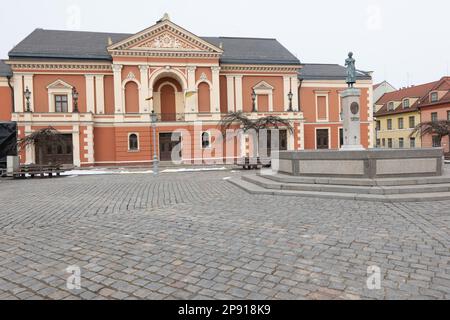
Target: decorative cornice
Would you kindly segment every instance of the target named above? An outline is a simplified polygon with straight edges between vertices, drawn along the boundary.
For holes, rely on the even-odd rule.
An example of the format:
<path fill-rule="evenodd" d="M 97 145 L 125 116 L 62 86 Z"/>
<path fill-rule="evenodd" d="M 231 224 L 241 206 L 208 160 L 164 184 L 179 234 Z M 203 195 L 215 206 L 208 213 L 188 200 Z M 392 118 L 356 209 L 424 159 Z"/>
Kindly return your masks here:
<path fill-rule="evenodd" d="M 112 69 L 111 64 L 84 64 L 75 62 L 69 63 L 55 63 L 33 62 L 11 62 L 10 65 L 13 70 L 21 70 L 26 69 L 37 70 L 35 69 L 43 70 L 47 70 L 76 71 L 111 71 Z"/>
<path fill-rule="evenodd" d="M 221 71 L 226 72 L 243 72 L 247 71 L 254 72 L 274 72 L 293 73 L 297 73 L 300 68 L 300 66 L 296 66 L 270 65 L 222 65 L 221 67 Z"/>

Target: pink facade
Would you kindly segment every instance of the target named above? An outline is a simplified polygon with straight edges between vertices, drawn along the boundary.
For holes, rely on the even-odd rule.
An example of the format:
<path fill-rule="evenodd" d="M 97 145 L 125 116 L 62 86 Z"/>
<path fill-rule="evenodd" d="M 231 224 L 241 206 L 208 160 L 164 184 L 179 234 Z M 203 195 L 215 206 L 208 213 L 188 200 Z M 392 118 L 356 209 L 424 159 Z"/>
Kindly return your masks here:
<path fill-rule="evenodd" d="M 182 162 L 218 162 L 228 160 L 234 161 L 248 154 L 253 146 L 247 136 L 239 137 L 229 146 L 214 135 L 224 114 L 241 111 L 254 118 L 270 115 L 280 116 L 292 124 L 294 132 L 286 132 L 285 149 L 296 150 L 323 148 L 334 149 L 340 148 L 340 92 L 345 90 L 345 68 L 335 65 L 311 65 L 303 64 L 274 39 L 208 38 L 200 38 L 178 26 L 166 18 L 153 26 L 135 35 L 88 34 L 88 39 L 99 38 L 92 44 L 93 52 L 78 52 L 76 48 L 57 59 L 36 51 L 26 52 L 26 60 L 21 44 L 12 50 L 8 62 L 11 69 L 14 94 L 14 112 L 11 113 L 11 89 L 0 85 L 0 116 L 6 120 L 18 121 L 21 137 L 43 127 L 53 126 L 71 139 L 74 153 L 68 156 L 76 166 L 138 165 L 151 163 L 155 148 L 161 161 L 167 161 L 174 146 L 168 137 L 175 132 L 180 132 Z M 373 145 L 372 128 L 372 81 L 369 74 L 362 74 L 357 85 L 361 90 L 363 144 L 367 147 Z M 40 39 L 51 50 L 59 36 L 69 41 L 72 33 L 38 30 L 23 42 Z M 38 146 L 21 154 L 22 163 L 35 163 L 48 157 L 42 155 L 43 149 Z M 156 146 L 152 141 L 150 115 L 152 111 L 158 114 Z M 258 50 L 252 53 L 247 49 L 249 45 L 262 48 L 272 46 L 273 57 Z M 28 103 L 23 97 L 23 92 L 27 87 L 33 94 Z M 75 103 L 73 91 L 78 92 L 78 99 Z M 28 50 L 33 44 L 23 43 Z M 79 58 L 66 58 L 78 54 Z M 256 96 L 255 103 L 252 98 L 254 92 Z M 341 73 L 336 79 L 336 70 Z"/>

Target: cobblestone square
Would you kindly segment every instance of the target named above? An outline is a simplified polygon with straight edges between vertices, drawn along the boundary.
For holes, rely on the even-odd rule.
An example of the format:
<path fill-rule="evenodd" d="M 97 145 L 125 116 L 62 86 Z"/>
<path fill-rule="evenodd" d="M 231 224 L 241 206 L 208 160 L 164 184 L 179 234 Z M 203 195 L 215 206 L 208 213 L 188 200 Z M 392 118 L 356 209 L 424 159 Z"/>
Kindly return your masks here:
<path fill-rule="evenodd" d="M 450 215 L 450 201 L 426 203 L 387 203 L 250 195 L 228 182 L 227 178 L 244 174 L 240 172 L 223 171 L 163 174 L 159 176 L 132 174 L 70 177 L 57 179 L 0 180 L 0 299 L 450 299 L 450 242 L 449 237 Z M 66 269 L 77 265 L 81 270 L 81 290 L 69 290 L 66 283 L 70 275 Z M 370 290 L 367 284 L 371 265 L 381 269 L 381 289 Z"/>

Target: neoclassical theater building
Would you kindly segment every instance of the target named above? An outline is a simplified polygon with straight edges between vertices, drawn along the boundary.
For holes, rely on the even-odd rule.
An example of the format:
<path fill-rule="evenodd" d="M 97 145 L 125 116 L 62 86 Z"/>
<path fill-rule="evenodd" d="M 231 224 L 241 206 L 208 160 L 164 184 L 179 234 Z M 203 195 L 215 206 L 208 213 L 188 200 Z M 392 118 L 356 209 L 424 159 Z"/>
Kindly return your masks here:
<path fill-rule="evenodd" d="M 19 127 L 19 139 L 37 130 L 51 126 L 63 134 L 68 148 L 36 145 L 21 152 L 21 163 L 65 162 L 77 166 L 106 166 L 143 165 L 151 163 L 155 149 L 160 161 L 168 161 L 172 150 L 178 143 L 173 141 L 172 132 L 179 131 L 182 161 L 189 163 L 197 159 L 199 153 L 192 151 L 211 149 L 215 141 L 208 132 L 217 129 L 221 119 L 229 112 L 241 111 L 254 119 L 272 114 L 289 120 L 294 130 L 281 130 L 280 148 L 292 150 L 315 149 L 338 149 L 342 143 L 342 122 L 340 118 L 340 94 L 345 88 L 345 68 L 336 64 L 303 64 L 275 39 L 236 38 L 228 37 L 199 37 L 175 24 L 166 15 L 154 25 L 136 34 L 119 34 L 36 29 L 9 52 L 9 59 L 0 63 L 0 121 L 16 121 Z M 371 73 L 359 71 L 357 87 L 361 89 L 362 123 L 362 142 L 367 147 L 373 145 L 373 98 Z M 249 151 L 248 137 L 243 136 L 232 151 L 204 154 L 200 152 L 201 157 L 221 161 L 225 158 L 240 158 Z M 159 116 L 156 125 L 156 146 L 153 141 L 151 117 L 152 110 Z M 345 57 L 346 52 L 336 55 Z"/>

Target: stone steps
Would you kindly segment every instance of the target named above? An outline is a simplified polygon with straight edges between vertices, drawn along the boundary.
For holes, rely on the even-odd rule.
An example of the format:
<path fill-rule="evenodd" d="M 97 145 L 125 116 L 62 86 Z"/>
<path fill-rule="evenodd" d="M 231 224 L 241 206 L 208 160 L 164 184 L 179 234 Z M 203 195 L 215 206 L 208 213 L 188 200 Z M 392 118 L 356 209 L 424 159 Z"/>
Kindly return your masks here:
<path fill-rule="evenodd" d="M 229 181 L 240 188 L 252 194 L 302 197 L 344 200 L 377 201 L 378 202 L 416 202 L 437 201 L 450 200 L 450 184 L 440 185 L 434 184 L 408 187 L 407 190 L 402 190 L 403 186 L 390 187 L 390 190 L 386 187 L 364 187 L 358 186 L 306 184 L 278 183 L 264 177 L 253 175 L 231 178 Z"/>
<path fill-rule="evenodd" d="M 282 174 L 268 175 L 264 175 L 264 178 L 277 182 L 282 183 L 307 184 L 335 185 L 340 186 L 364 186 L 368 187 L 373 186 L 383 186 L 387 187 L 392 186 L 408 186 L 419 185 L 442 184 L 450 184 L 450 173 L 445 172 L 444 176 L 426 177 L 395 178 L 372 179 L 352 178 L 333 178 L 311 177 L 301 177 Z"/>
<path fill-rule="evenodd" d="M 243 176 L 242 179 L 246 181 L 257 185 L 267 189 L 299 191 L 325 192 L 340 193 L 372 194 L 377 194 L 381 195 L 419 193 L 425 192 L 427 193 L 450 192 L 450 183 L 442 184 L 416 185 L 394 186 L 359 186 L 341 185 L 319 184 L 282 183 L 273 181 L 266 177 L 253 175 L 249 176 Z"/>

